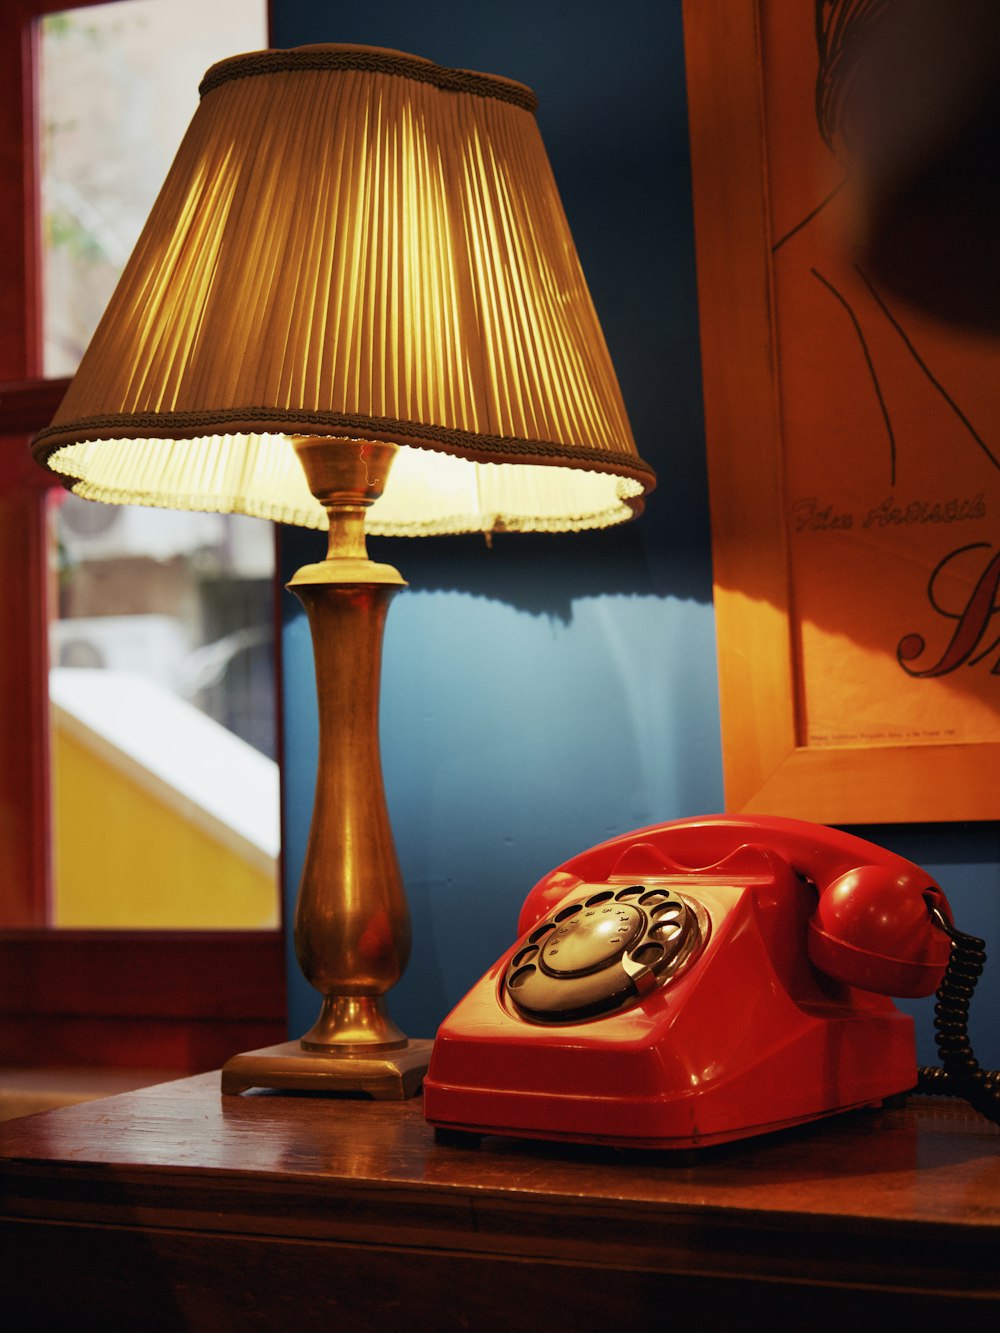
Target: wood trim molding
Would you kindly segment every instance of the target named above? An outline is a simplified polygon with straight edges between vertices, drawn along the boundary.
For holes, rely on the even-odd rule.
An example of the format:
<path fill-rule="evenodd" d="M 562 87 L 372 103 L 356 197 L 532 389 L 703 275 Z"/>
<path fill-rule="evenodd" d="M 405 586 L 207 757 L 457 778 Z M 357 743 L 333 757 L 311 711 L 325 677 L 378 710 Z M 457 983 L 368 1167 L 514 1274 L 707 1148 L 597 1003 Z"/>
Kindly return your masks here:
<path fill-rule="evenodd" d="M 754 794 L 779 769 L 795 746 L 794 689 L 780 461 L 780 430 L 774 364 L 763 119 L 756 0 L 684 0 L 684 22 L 692 162 L 703 377 L 712 527 L 716 617 L 720 630 L 719 673 L 727 807 L 748 810 Z M 742 651 L 728 651 L 729 644 L 742 644 Z"/>
<path fill-rule="evenodd" d="M 0 933 L 0 1064 L 34 1066 L 47 1064 L 163 1068 L 192 1072 L 214 1067 L 234 1053 L 283 1040 L 287 1032 L 283 942 L 281 932 L 114 932 L 27 930 Z"/>
<path fill-rule="evenodd" d="M 48 731 L 48 651 L 47 646 L 49 598 L 45 484 L 20 481 L 30 459 L 25 438 L 0 440 L 0 604 L 3 608 L 4 634 L 0 650 L 0 697 L 3 701 L 4 723 L 0 728 L 0 854 L 3 860 L 3 880 L 0 884 L 0 921 L 5 926 L 43 925 L 47 919 L 50 876 L 50 781 Z"/>
<path fill-rule="evenodd" d="M 44 380 L 39 379 L 0 383 L 0 436 L 25 436 L 33 433 L 49 422 L 56 411 L 70 383 L 68 378 Z M 61 480 L 37 465 L 32 458 L 26 442 L 18 439 L 18 448 L 23 450 L 25 459 L 31 462 L 31 473 L 25 468 L 26 479 L 37 476 L 37 484 L 44 486 L 61 485 Z"/>

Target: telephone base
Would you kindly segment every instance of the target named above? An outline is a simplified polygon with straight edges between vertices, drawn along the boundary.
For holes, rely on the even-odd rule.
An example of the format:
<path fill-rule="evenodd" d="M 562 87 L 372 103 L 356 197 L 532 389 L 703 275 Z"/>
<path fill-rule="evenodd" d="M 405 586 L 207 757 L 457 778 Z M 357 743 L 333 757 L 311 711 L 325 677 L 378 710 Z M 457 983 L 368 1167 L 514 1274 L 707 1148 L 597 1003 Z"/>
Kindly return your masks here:
<path fill-rule="evenodd" d="M 712 931 L 697 960 L 673 981 L 623 1009 L 585 1021 L 546 1024 L 525 1021 L 505 1000 L 499 985 L 510 964 L 506 957 L 474 987 L 441 1026 L 424 1086 L 424 1114 L 434 1128 L 502 1136 L 665 1151 L 697 1149 L 785 1129 L 856 1108 L 880 1106 L 884 1099 L 910 1090 L 917 1080 L 913 1022 L 886 998 L 819 980 L 799 950 L 787 949 L 784 956 L 771 944 L 757 886 L 701 881 L 697 885 L 698 899 L 712 919 Z M 795 924 L 794 943 L 804 931 L 810 902 L 790 873 L 770 879 L 776 921 Z M 692 875 L 680 887 L 693 895 Z"/>
<path fill-rule="evenodd" d="M 629 833 L 578 855 L 538 882 L 521 909 L 517 938 L 441 1024 L 424 1086 L 424 1116 L 436 1130 L 658 1151 L 696 1150 L 787 1129 L 854 1109 L 873 1108 L 915 1087 L 917 1075 L 913 1023 L 887 996 L 929 994 L 942 979 L 951 944 L 931 913 L 948 916 L 942 892 L 919 867 L 850 835 L 794 820 L 708 816 Z"/>
<path fill-rule="evenodd" d="M 790 1128 L 852 1110 L 881 1107 L 888 1098 L 908 1093 L 916 1081 L 912 1020 L 879 997 L 870 997 L 873 1007 L 857 1012 L 846 1005 L 810 1015 L 773 990 L 771 1020 L 753 1029 L 753 1041 L 732 1039 L 732 1007 L 713 1008 L 714 1024 L 685 1022 L 687 1006 L 678 986 L 670 1006 L 655 998 L 640 1008 L 591 1023 L 546 1030 L 506 1015 L 489 1032 L 477 1018 L 474 991 L 462 1014 L 453 1014 L 442 1027 L 424 1086 L 424 1116 L 437 1131 L 673 1151 L 703 1148 Z M 728 1039 L 730 1059 L 707 1071 L 702 1045 L 722 1053 Z M 492 984 L 485 983 L 483 1001 L 491 1000 Z M 695 1087 L 690 1071 L 702 1069 Z"/>
<path fill-rule="evenodd" d="M 236 1095 L 254 1088 L 290 1091 L 365 1094 L 377 1100 L 405 1100 L 417 1095 L 429 1063 L 433 1042 L 425 1039 L 410 1039 L 403 1048 L 365 1054 L 331 1054 L 304 1050 L 296 1040 L 234 1056 L 223 1066 L 221 1088 L 222 1095 Z"/>

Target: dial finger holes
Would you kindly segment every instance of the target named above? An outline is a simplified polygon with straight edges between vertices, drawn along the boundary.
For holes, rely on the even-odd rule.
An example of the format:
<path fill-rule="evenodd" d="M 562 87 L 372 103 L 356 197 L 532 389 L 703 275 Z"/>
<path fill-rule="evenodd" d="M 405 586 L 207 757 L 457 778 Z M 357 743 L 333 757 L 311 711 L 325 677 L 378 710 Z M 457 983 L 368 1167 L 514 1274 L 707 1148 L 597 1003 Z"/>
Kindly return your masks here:
<path fill-rule="evenodd" d="M 511 975 L 507 982 L 508 989 L 516 989 L 521 986 L 537 971 L 533 963 L 520 968 Z"/>
<path fill-rule="evenodd" d="M 669 919 L 676 919 L 683 915 L 685 911 L 683 905 L 675 901 L 668 901 L 668 902 L 652 907 L 651 916 L 658 921 L 663 921 Z"/>
<path fill-rule="evenodd" d="M 536 944 L 545 939 L 550 932 L 556 928 L 554 922 L 550 921 L 543 924 L 533 931 L 529 938 L 530 944 Z"/>
<path fill-rule="evenodd" d="M 615 894 L 610 890 L 606 890 L 598 893 L 587 899 L 585 906 L 592 907 L 606 902 L 613 898 Z"/>
<path fill-rule="evenodd" d="M 633 961 L 643 966 L 651 967 L 664 955 L 664 948 L 662 944 L 648 941 L 638 948 L 631 956 Z"/>
<path fill-rule="evenodd" d="M 512 965 L 517 969 L 535 957 L 538 952 L 538 945 L 529 945 L 517 954 L 512 961 Z"/>
<path fill-rule="evenodd" d="M 660 904 L 665 904 L 670 901 L 670 896 L 668 891 L 663 889 L 654 889 L 643 893 L 639 900 L 640 904 L 647 909 L 651 910 Z"/>
<path fill-rule="evenodd" d="M 582 905 L 579 903 L 574 903 L 562 909 L 554 918 L 555 922 L 562 922 L 571 917 L 580 911 Z"/>

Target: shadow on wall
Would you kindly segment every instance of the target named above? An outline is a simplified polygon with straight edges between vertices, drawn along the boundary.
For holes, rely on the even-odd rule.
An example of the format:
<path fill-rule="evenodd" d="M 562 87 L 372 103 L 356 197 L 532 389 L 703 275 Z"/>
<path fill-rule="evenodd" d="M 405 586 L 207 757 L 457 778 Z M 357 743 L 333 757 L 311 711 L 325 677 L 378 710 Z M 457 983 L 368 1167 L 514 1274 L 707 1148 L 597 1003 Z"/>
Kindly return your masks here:
<path fill-rule="evenodd" d="M 397 566 L 413 591 L 460 592 L 501 602 L 532 615 L 547 616 L 566 624 L 572 620 L 574 602 L 584 597 L 646 595 L 711 604 L 711 569 L 706 556 L 707 532 L 699 545 L 691 529 L 700 509 L 706 505 L 705 494 L 667 497 L 668 480 L 662 492 L 654 491 L 640 520 L 607 530 L 565 534 L 497 534 L 489 545 L 482 534 L 422 538 L 368 538 L 370 558 Z M 326 543 L 323 535 L 299 529 L 285 529 L 281 538 L 287 569 L 322 558 Z M 299 603 L 290 597 L 282 603 L 284 621 L 302 613 Z M 687 524 L 666 519 L 661 509 L 687 510 Z"/>

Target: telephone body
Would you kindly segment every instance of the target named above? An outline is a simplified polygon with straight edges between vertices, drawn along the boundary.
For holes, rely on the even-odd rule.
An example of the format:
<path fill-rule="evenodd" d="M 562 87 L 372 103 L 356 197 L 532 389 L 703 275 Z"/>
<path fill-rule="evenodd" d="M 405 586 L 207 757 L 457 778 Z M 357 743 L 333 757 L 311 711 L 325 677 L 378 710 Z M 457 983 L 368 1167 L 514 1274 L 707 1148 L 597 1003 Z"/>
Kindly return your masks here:
<path fill-rule="evenodd" d="M 887 997 L 931 994 L 948 965 L 949 937 L 930 920 L 931 907 L 951 921 L 944 894 L 927 874 L 901 857 L 843 832 L 791 819 L 706 816 L 622 835 L 582 853 L 551 872 L 532 889 L 519 916 L 518 939 L 448 1016 L 439 1030 L 424 1087 L 425 1115 L 436 1130 L 478 1135 L 487 1133 L 624 1146 L 686 1149 L 739 1139 L 885 1100 L 913 1088 L 917 1077 L 913 1023 Z"/>

